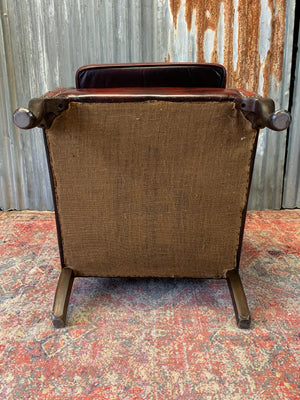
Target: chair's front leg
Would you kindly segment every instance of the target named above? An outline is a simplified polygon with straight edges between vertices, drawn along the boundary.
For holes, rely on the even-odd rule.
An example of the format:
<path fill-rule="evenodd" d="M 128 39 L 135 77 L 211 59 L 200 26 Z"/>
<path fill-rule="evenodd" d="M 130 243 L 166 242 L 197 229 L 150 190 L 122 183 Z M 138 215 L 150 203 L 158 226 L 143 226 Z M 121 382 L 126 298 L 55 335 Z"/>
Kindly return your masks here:
<path fill-rule="evenodd" d="M 245 294 L 241 280 L 237 269 L 233 270 L 227 271 L 227 281 L 231 295 L 236 317 L 238 327 L 244 329 L 250 329 L 251 318 Z"/>
<path fill-rule="evenodd" d="M 52 313 L 52 321 L 55 328 L 61 328 L 65 326 L 68 305 L 72 287 L 74 278 L 74 272 L 69 268 L 62 268 L 57 287 L 55 295 Z"/>

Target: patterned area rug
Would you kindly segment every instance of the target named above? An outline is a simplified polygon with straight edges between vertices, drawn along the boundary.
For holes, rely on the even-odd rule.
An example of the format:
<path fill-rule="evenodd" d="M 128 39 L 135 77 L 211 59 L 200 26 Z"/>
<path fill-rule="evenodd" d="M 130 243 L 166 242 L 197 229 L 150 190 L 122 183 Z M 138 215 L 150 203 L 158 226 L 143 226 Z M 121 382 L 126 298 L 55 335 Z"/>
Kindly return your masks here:
<path fill-rule="evenodd" d="M 226 280 L 174 279 L 117 279 L 83 278 L 75 279 L 69 307 L 67 328 L 60 330 L 53 329 L 50 316 L 60 266 L 57 247 L 54 214 L 49 212 L 18 212 L 0 213 L 0 325 L 0 399 L 47 399 L 64 400 L 68 399 L 151 400 L 170 399 L 181 400 L 300 399 L 299 352 L 299 325 L 300 211 L 266 211 L 248 213 L 241 263 L 241 274 L 253 319 L 250 331 L 237 329 Z"/>

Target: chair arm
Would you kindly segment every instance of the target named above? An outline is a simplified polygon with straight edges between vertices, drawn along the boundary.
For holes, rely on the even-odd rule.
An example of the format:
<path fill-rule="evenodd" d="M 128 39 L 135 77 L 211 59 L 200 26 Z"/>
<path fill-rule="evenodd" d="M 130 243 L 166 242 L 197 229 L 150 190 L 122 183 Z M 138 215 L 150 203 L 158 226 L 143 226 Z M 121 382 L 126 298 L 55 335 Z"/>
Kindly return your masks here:
<path fill-rule="evenodd" d="M 239 92 L 243 97 L 236 99 L 237 108 L 241 110 L 247 119 L 251 121 L 253 128 L 257 129 L 261 129 L 265 127 L 275 131 L 282 131 L 288 128 L 290 124 L 291 120 L 291 116 L 289 112 L 285 110 L 279 110 L 275 111 L 275 104 L 273 100 L 269 98 L 263 98 L 257 95 L 240 89 Z"/>
<path fill-rule="evenodd" d="M 30 100 L 28 105 L 28 109 L 24 108 L 19 108 L 13 113 L 13 118 L 15 125 L 22 129 L 31 129 L 35 127 L 48 128 L 51 124 L 54 119 L 63 111 L 68 107 L 69 101 L 65 98 L 58 97 L 65 89 L 60 88 L 46 94 L 39 98 L 34 98 Z"/>

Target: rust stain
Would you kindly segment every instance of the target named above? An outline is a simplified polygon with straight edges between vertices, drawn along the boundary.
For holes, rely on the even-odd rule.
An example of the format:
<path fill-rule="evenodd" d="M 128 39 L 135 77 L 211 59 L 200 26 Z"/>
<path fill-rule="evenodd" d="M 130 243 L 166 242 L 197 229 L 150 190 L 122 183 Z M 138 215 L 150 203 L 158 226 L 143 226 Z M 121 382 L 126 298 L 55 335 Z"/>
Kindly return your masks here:
<path fill-rule="evenodd" d="M 227 70 L 227 74 L 228 80 L 227 87 L 242 87 L 250 91 L 257 92 L 258 88 L 261 64 L 259 49 L 261 4 L 260 0 L 239 0 L 237 12 L 238 14 L 238 54 L 236 71 L 234 68 L 233 51 L 233 35 L 234 13 L 235 12 L 233 0 L 223 0 L 224 12 L 224 28 L 225 32 L 224 43 L 224 59 L 223 63 Z M 179 11 L 181 6 L 185 6 L 185 18 L 188 30 L 191 30 L 193 13 L 195 13 L 195 20 L 197 35 L 197 62 L 205 62 L 204 49 L 204 36 L 207 29 L 212 29 L 215 33 L 211 62 L 219 62 L 218 45 L 218 28 L 220 17 L 221 2 L 217 0 L 187 0 L 184 2 L 180 0 L 170 0 L 170 6 L 175 27 L 177 26 L 177 20 Z M 263 72 L 264 79 L 263 96 L 268 94 L 271 81 L 271 76 L 275 77 L 277 84 L 281 81 L 282 77 L 283 54 L 285 27 L 286 0 L 268 0 L 270 9 L 272 14 L 270 49 L 267 56 Z"/>
<path fill-rule="evenodd" d="M 239 23 L 238 32 L 238 59 L 237 70 L 234 76 L 234 81 L 232 81 L 232 85 L 245 88 L 251 91 L 257 92 L 259 83 L 260 61 L 259 49 L 260 29 L 260 24 L 261 4 L 259 0 L 252 1 L 245 0 L 239 1 L 238 12 Z"/>
<path fill-rule="evenodd" d="M 170 0 L 170 7 L 173 18 L 173 22 L 176 29 L 177 27 L 177 19 L 179 11 L 181 4 L 181 0 Z"/>
<path fill-rule="evenodd" d="M 168 57 L 165 57 L 164 62 L 166 63 L 170 63 L 171 62 L 171 58 L 170 53 L 168 53 Z"/>
<path fill-rule="evenodd" d="M 265 65 L 263 72 L 264 81 L 263 90 L 263 94 L 265 97 L 268 93 L 268 90 L 271 83 L 270 78 L 272 75 L 275 76 L 277 85 L 281 82 L 282 78 L 283 55 L 284 51 L 285 20 L 286 12 L 286 0 L 278 0 L 274 1 L 270 0 L 268 2 L 272 14 L 271 27 L 271 39 L 270 48 L 267 54 Z"/>
<path fill-rule="evenodd" d="M 234 78 L 234 72 L 233 49 L 233 37 L 234 15 L 234 11 L 233 0 L 225 0 L 224 5 L 224 27 L 225 31 L 224 48 L 224 61 L 223 63 L 227 71 L 227 87 L 233 87 L 234 85 L 232 81 Z"/>
<path fill-rule="evenodd" d="M 202 0 L 187 0 L 185 6 L 185 17 L 188 29 L 190 30 L 192 22 L 192 16 L 195 9 L 196 15 L 197 43 L 197 62 L 205 62 L 204 51 L 204 35 L 206 30 L 210 29 L 216 32 L 218 27 L 220 11 L 220 1 Z M 212 57 L 211 61 L 216 63 L 218 58 L 217 49 L 217 35 L 215 35 L 214 42 Z"/>

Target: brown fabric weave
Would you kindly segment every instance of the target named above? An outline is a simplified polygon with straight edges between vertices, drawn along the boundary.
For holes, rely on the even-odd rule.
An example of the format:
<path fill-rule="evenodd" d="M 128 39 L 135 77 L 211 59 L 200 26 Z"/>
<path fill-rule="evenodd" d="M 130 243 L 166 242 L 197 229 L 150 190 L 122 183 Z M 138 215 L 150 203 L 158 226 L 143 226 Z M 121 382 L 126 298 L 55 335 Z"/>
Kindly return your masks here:
<path fill-rule="evenodd" d="M 51 128 L 46 132 L 55 187 L 58 212 L 60 221 L 65 265 L 73 269 L 79 276 L 146 276 L 169 277 L 223 277 L 227 270 L 235 268 L 239 244 L 243 210 L 246 204 L 252 151 L 255 143 L 256 132 L 231 102 L 219 103 L 215 102 L 179 103 L 159 101 L 151 101 L 142 103 L 81 103 L 71 102 L 68 109 L 55 119 Z"/>

